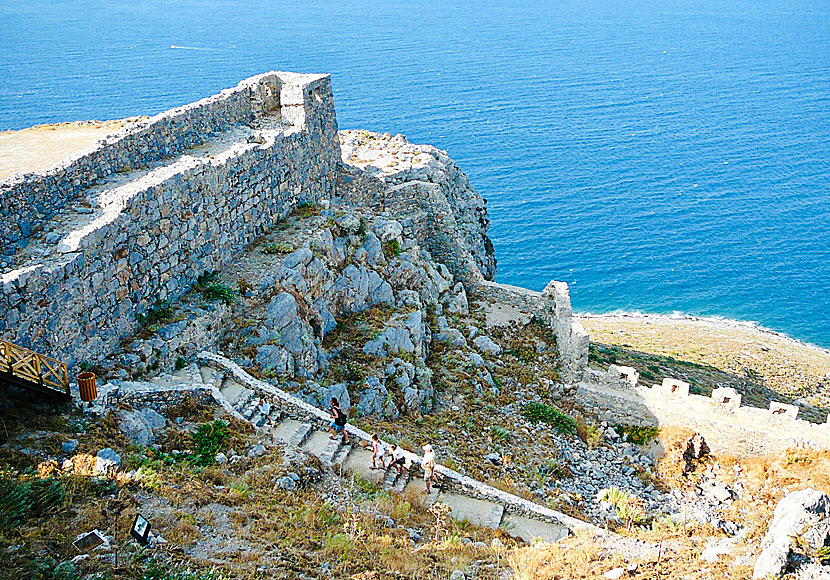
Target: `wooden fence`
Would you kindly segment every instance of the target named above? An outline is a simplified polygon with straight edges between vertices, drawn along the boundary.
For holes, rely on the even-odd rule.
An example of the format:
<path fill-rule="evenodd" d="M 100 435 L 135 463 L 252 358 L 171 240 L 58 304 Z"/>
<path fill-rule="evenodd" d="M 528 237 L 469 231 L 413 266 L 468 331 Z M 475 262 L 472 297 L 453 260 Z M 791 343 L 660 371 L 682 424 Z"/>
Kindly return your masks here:
<path fill-rule="evenodd" d="M 19 380 L 40 388 L 63 393 L 69 397 L 70 393 L 67 369 L 65 364 L 55 359 L 29 350 L 9 342 L 0 340 L 0 370 Z"/>

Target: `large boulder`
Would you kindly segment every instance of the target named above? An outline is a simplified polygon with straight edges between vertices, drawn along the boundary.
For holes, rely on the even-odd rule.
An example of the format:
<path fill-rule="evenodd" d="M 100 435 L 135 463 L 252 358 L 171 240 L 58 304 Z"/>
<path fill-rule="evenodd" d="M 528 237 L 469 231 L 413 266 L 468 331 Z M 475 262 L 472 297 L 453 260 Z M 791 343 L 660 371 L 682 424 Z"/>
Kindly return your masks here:
<path fill-rule="evenodd" d="M 307 377 L 313 376 L 319 369 L 319 346 L 315 341 L 314 329 L 300 316 L 300 308 L 296 296 L 287 292 L 280 292 L 267 305 L 265 319 L 255 335 L 248 340 L 258 347 L 255 359 L 263 369 L 271 370 L 279 374 L 294 374 Z M 307 313 L 308 307 L 303 303 L 303 308 Z"/>
<path fill-rule="evenodd" d="M 364 389 L 360 394 L 360 399 L 358 405 L 358 409 L 362 415 L 378 415 L 386 418 L 393 419 L 399 417 L 399 412 L 397 407 L 389 395 L 388 391 L 384 385 L 378 378 L 369 376 L 365 381 Z"/>
<path fill-rule="evenodd" d="M 155 442 L 155 433 L 160 429 L 164 428 L 166 421 L 162 415 L 154 410 L 149 408 L 129 411 L 123 410 L 118 412 L 119 426 L 120 430 L 130 439 L 135 443 L 139 445 L 149 445 Z"/>
<path fill-rule="evenodd" d="M 104 448 L 97 453 L 96 458 L 96 462 L 94 472 L 95 476 L 109 476 L 117 472 L 121 465 L 121 456 L 111 448 Z"/>
<path fill-rule="evenodd" d="M 771 524 L 762 542 L 762 551 L 755 564 L 753 572 L 753 579 L 764 579 L 770 577 L 779 577 L 785 571 L 795 538 L 799 538 L 799 542 L 815 549 L 823 547 L 830 538 L 830 498 L 827 494 L 810 488 L 791 493 L 781 500 L 776 507 Z"/>

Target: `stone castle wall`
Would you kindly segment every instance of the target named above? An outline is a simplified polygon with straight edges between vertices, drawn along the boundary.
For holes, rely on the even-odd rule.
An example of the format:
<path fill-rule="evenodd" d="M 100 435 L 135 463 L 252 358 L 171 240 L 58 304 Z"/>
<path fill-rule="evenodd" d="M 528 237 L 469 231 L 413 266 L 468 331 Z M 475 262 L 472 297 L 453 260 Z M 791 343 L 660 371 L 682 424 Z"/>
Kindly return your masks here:
<path fill-rule="evenodd" d="M 614 423 L 653 426 L 673 425 L 687 427 L 702 434 L 710 448 L 717 454 L 736 455 L 755 455 L 781 453 L 790 448 L 806 447 L 818 449 L 830 449 L 830 423 L 818 424 L 798 419 L 798 407 L 771 401 L 768 409 L 743 406 L 740 394 L 731 388 L 717 388 L 708 396 L 690 394 L 690 384 L 680 380 L 665 377 L 660 384 L 649 386 L 641 385 L 635 368 L 612 365 L 607 373 L 591 370 L 587 380 L 579 384 L 577 398 L 581 404 L 596 411 L 602 418 Z"/>
<path fill-rule="evenodd" d="M 249 122 L 265 110 L 279 110 L 279 78 L 271 75 L 272 79 L 262 75 L 258 80 L 249 79 L 232 88 L 210 97 L 160 114 L 117 132 L 87 150 L 78 153 L 49 170 L 14 176 L 0 184 L 0 212 L 5 218 L 0 225 L 0 253 L 8 254 L 25 245 L 33 230 L 90 186 L 110 176 L 144 166 L 203 142 L 212 134 L 234 123 Z"/>
<path fill-rule="evenodd" d="M 580 380 L 588 369 L 588 352 L 589 336 L 579 321 L 573 315 L 567 282 L 551 281 L 541 293 L 519 287 L 487 281 L 480 281 L 473 290 L 478 296 L 490 301 L 509 305 L 530 313 L 549 325 L 555 336 L 566 380 Z"/>
<path fill-rule="evenodd" d="M 201 102 L 204 108 L 231 109 L 230 118 L 249 118 L 252 110 L 269 119 L 265 129 L 254 131 L 247 141 L 232 144 L 216 155 L 184 156 L 104 194 L 92 218 L 69 232 L 47 255 L 35 255 L 29 262 L 3 274 L 0 290 L 0 335 L 23 346 L 51 354 L 71 364 L 103 358 L 136 324 L 136 315 L 145 313 L 158 300 L 173 300 L 188 290 L 202 272 L 215 269 L 286 215 L 301 201 L 314 201 L 331 196 L 340 147 L 329 76 L 268 73 L 247 80 L 215 97 Z M 145 140 L 160 132 L 159 124 L 184 122 L 158 120 L 143 133 Z M 112 146 L 114 159 L 131 149 L 121 138 Z M 40 174 L 23 179 L 34 187 L 43 181 Z M 174 110 L 160 116 L 180 119 L 182 110 Z M 210 134 L 181 138 L 209 140 Z M 133 160 L 136 165 L 144 159 L 139 152 Z M 107 155 L 107 146 L 99 154 Z"/>
<path fill-rule="evenodd" d="M 433 259 L 444 264 L 471 294 L 486 300 L 510 305 L 532 314 L 549 325 L 555 336 L 567 379 L 580 379 L 587 369 L 588 353 L 588 335 L 580 323 L 573 317 L 567 282 L 551 282 L 542 293 L 518 287 L 495 283 L 496 263 L 493 246 L 488 236 L 489 222 L 486 213 L 486 201 L 474 191 L 467 177 L 445 153 L 431 146 L 409 144 L 402 136 L 381 135 L 376 133 L 347 131 L 342 135 L 344 163 L 338 173 L 338 193 L 348 202 L 371 207 L 377 211 L 385 211 L 409 224 L 419 244 L 430 252 Z"/>

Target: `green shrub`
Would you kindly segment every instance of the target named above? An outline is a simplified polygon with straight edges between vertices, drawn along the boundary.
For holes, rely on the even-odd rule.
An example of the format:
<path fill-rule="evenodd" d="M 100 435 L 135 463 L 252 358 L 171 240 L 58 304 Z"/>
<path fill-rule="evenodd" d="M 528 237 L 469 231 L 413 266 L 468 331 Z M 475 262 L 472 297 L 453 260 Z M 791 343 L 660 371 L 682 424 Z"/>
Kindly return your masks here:
<path fill-rule="evenodd" d="M 525 405 L 520 413 L 525 419 L 535 423 L 542 422 L 549 424 L 562 434 L 577 434 L 577 424 L 572 418 L 553 407 L 542 403 L 531 402 Z"/>
<path fill-rule="evenodd" d="M 180 370 L 186 367 L 187 366 L 187 362 L 185 358 L 181 356 L 180 356 L 176 358 L 175 363 L 175 370 Z"/>
<path fill-rule="evenodd" d="M 645 427 L 622 424 L 614 426 L 614 430 L 622 437 L 625 437 L 627 441 L 639 445 L 645 445 L 647 444 L 658 435 L 659 431 L 657 427 Z"/>
<path fill-rule="evenodd" d="M 395 239 L 391 239 L 383 243 L 382 248 L 384 255 L 388 260 L 399 255 L 401 251 L 400 243 Z"/>
<path fill-rule="evenodd" d="M 30 497 L 28 485 L 19 481 L 10 474 L 3 474 L 0 478 L 0 529 L 4 530 L 13 529 L 23 521 L 27 516 L 32 505 L 32 501 Z"/>
<path fill-rule="evenodd" d="M 29 485 L 32 500 L 34 509 L 40 513 L 44 513 L 53 508 L 62 504 L 66 496 L 66 489 L 64 483 L 61 479 L 53 478 L 48 478 L 44 479 L 35 479 Z"/>
<path fill-rule="evenodd" d="M 213 301 L 219 300 L 227 304 L 231 304 L 235 302 L 236 298 L 236 292 L 231 288 L 220 281 L 218 272 L 212 271 L 207 271 L 197 278 L 196 289 L 207 299 Z"/>
<path fill-rule="evenodd" d="M 490 431 L 491 437 L 496 440 L 502 442 L 506 441 L 510 438 L 511 434 L 510 430 L 502 427 L 497 426 L 493 426 Z"/>
<path fill-rule="evenodd" d="M 34 561 L 32 580 L 80 580 L 82 577 L 71 562 L 59 562 L 49 556 L 45 558 L 39 558 Z"/>
<path fill-rule="evenodd" d="M 263 253 L 271 255 L 271 254 L 275 254 L 290 253 L 294 251 L 294 247 L 289 244 L 285 242 L 269 242 L 264 245 L 262 249 Z"/>
<path fill-rule="evenodd" d="M 209 466 L 214 464 L 216 454 L 223 449 L 230 436 L 230 431 L 227 423 L 221 420 L 216 420 L 212 422 L 200 425 L 193 436 L 194 444 L 194 451 L 192 459 L 194 464 L 202 466 Z"/>
<path fill-rule="evenodd" d="M 174 315 L 173 309 L 169 302 L 165 300 L 157 300 L 152 307 L 149 308 L 146 314 L 136 314 L 136 319 L 139 324 L 143 326 L 150 326 L 169 323 L 173 321 Z"/>
<path fill-rule="evenodd" d="M 303 218 L 309 218 L 315 216 L 320 215 L 320 209 L 314 202 L 308 201 L 303 201 L 298 204 L 294 210 L 294 215 Z"/>

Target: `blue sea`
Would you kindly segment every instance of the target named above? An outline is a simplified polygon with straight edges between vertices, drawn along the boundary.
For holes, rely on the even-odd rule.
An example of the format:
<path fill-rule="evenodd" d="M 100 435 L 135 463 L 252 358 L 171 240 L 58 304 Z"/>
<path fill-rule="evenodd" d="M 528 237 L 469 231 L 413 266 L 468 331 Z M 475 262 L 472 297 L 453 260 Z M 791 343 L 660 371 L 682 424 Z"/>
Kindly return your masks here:
<path fill-rule="evenodd" d="M 719 316 L 753 322 L 830 348 L 830 3 L 825 0 L 583 0 L 579 2 L 480 0 L 476 2 L 302 1 L 86 1 L 0 0 L 0 130 L 41 123 L 152 114 L 211 94 L 251 75 L 272 69 L 332 73 L 340 126 L 404 134 L 412 141 L 432 143 L 450 152 L 488 202 L 501 281 L 541 290 L 551 278 L 569 281 L 575 309 L 597 313 L 620 310 Z"/>

